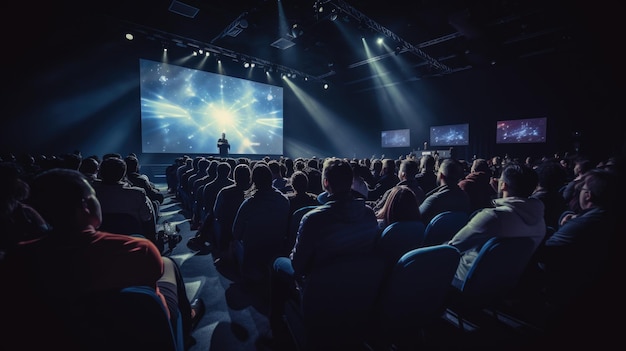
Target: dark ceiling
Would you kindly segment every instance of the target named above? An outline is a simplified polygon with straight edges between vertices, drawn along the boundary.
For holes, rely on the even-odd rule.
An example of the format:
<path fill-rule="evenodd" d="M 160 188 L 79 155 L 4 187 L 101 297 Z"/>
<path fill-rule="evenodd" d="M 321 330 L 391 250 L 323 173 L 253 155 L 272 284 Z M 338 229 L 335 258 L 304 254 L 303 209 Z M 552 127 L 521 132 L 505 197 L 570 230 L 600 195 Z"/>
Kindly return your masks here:
<path fill-rule="evenodd" d="M 136 32 L 138 40 L 149 40 L 166 45 L 192 49 L 196 46 L 238 60 L 253 60 L 260 66 L 273 66 L 284 72 L 292 71 L 302 76 L 351 86 L 355 89 L 369 89 L 376 86 L 452 74 L 470 69 L 559 55 L 579 56 L 588 52 L 597 32 L 589 30 L 597 18 L 586 13 L 588 9 L 567 1 L 511 0 L 381 0 L 377 1 L 355 0 L 219 0 L 136 0 L 128 1 L 110 0 L 91 4 L 89 8 L 78 7 L 70 10 L 99 15 L 115 27 Z M 379 37 L 384 37 L 384 45 L 377 45 L 374 40 Z M 367 50 L 360 40 L 366 38 Z"/>

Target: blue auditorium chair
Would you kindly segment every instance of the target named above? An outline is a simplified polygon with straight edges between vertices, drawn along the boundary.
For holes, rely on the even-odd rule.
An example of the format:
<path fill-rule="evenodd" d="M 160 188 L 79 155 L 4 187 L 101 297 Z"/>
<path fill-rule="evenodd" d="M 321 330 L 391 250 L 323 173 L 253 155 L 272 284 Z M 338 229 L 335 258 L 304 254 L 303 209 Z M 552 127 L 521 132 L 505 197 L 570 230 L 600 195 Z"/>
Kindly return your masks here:
<path fill-rule="evenodd" d="M 469 216 L 467 213 L 459 211 L 445 211 L 435 216 L 426 226 L 424 233 L 424 239 L 423 246 L 437 245 L 446 243 L 469 221 Z"/>
<path fill-rule="evenodd" d="M 466 317 L 480 317 L 485 315 L 482 311 L 487 310 L 491 311 L 492 316 L 496 317 L 498 307 L 514 290 L 518 285 L 522 276 L 531 260 L 535 250 L 535 243 L 532 237 L 495 237 L 488 240 L 481 248 L 473 264 L 470 268 L 464 281 L 455 278 L 452 284 L 453 288 L 450 292 L 448 301 L 449 309 L 456 317 L 459 328 L 463 329 Z"/>
<path fill-rule="evenodd" d="M 388 267 L 393 267 L 403 254 L 411 250 L 421 247 L 423 242 L 425 225 L 420 221 L 398 221 L 390 224 L 383 230 L 379 239 L 377 246 L 381 254 L 385 259 Z"/>
<path fill-rule="evenodd" d="M 379 332 L 369 341 L 379 349 L 390 350 L 394 348 L 401 350 L 416 350 L 424 329 L 439 320 L 446 308 L 445 302 L 460 259 L 460 253 L 455 247 L 444 244 L 414 249 L 404 254 L 392 269 L 391 274 L 382 287 L 377 313 L 377 327 Z"/>

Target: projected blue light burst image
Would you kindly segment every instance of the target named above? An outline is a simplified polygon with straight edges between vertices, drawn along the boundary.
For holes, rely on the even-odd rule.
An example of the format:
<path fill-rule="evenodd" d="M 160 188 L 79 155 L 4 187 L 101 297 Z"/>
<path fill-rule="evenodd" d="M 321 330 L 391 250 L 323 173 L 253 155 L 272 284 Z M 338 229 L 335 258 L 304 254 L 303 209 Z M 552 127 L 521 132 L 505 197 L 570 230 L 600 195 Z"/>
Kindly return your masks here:
<path fill-rule="evenodd" d="M 140 59 L 140 72 L 142 153 L 185 153 L 218 154 L 217 140 L 224 132 L 231 146 L 230 154 L 250 154 L 283 155 L 283 88 L 238 78 L 148 60 Z"/>

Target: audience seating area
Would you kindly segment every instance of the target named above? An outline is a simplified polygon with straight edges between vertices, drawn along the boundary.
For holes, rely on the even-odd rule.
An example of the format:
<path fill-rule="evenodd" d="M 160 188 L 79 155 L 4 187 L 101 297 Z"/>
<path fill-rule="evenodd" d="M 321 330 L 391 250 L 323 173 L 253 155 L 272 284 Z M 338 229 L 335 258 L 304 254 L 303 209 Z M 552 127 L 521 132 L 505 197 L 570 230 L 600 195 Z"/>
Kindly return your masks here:
<path fill-rule="evenodd" d="M 461 254 L 446 242 L 471 219 L 468 213 L 443 212 L 428 223 L 417 221 L 394 223 L 381 230 L 378 255 L 344 257 L 327 265 L 307 278 L 307 289 L 300 302 L 288 302 L 284 318 L 292 337 L 291 342 L 278 344 L 272 339 L 268 321 L 269 303 L 271 293 L 265 272 L 269 271 L 268 263 L 278 255 L 287 256 L 296 239 L 298 226 L 303 215 L 317 206 L 309 206 L 294 212 L 286 223 L 277 227 L 270 223 L 248 223 L 246 247 L 233 243 L 230 252 L 241 254 L 214 261 L 210 246 L 200 251 L 186 247 L 185 242 L 196 235 L 197 228 L 191 226 L 193 210 L 184 200 L 194 196 L 179 184 L 172 183 L 172 172 L 186 167 L 180 158 L 168 167 L 159 165 L 156 185 L 164 195 L 158 218 L 157 229 L 167 222 L 177 228 L 182 242 L 171 242 L 163 253 L 176 261 L 181 268 L 189 296 L 205 299 L 207 311 L 194 332 L 196 344 L 185 349 L 177 326 L 170 325 L 153 293 L 144 287 L 131 287 L 105 297 L 81 327 L 85 332 L 85 340 L 93 341 L 93 350 L 153 350 L 176 351 L 237 350 L 298 351 L 321 350 L 389 351 L 394 350 L 485 350 L 536 349 L 557 344 L 561 334 L 547 328 L 550 310 L 541 299 L 541 282 L 527 300 L 516 287 L 533 261 L 534 247 L 532 240 L 525 238 L 493 238 L 483 246 L 465 281 L 460 283 L 453 279 Z M 119 215 L 105 214 L 102 230 L 127 234 L 140 234 L 141 227 Z M 260 236 L 267 232 L 274 232 L 274 238 Z M 249 159 L 239 159 L 235 162 L 257 162 Z M 211 161 L 220 162 L 225 160 L 211 156 Z M 593 339 L 594 335 L 585 335 L 584 340 Z M 138 316 L 135 310 L 140 310 L 145 314 Z M 605 346 L 606 339 L 597 343 Z"/>

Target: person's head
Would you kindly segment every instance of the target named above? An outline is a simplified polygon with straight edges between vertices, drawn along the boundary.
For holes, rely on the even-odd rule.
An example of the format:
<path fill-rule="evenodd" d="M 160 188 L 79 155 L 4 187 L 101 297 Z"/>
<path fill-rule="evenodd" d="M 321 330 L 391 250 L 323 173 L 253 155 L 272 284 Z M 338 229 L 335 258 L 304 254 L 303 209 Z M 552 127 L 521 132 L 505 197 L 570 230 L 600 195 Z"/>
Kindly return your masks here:
<path fill-rule="evenodd" d="M 105 153 L 102 157 L 103 160 L 114 157 L 117 158 L 122 159 L 122 155 L 119 153 L 111 152 L 113 153 Z"/>
<path fill-rule="evenodd" d="M 297 159 L 294 164 L 294 170 L 297 171 L 302 171 L 306 168 L 306 164 L 303 160 L 299 159 Z"/>
<path fill-rule="evenodd" d="M 251 181 L 251 169 L 246 163 L 241 163 L 235 166 L 233 174 L 235 183 L 239 186 L 241 186 L 246 189 L 250 187 Z"/>
<path fill-rule="evenodd" d="M 595 167 L 591 160 L 590 160 L 586 158 L 578 158 L 574 163 L 573 171 L 575 176 L 583 175 L 584 174 Z"/>
<path fill-rule="evenodd" d="M 567 174 L 565 169 L 555 160 L 546 160 L 539 164 L 536 170 L 538 177 L 538 185 L 542 188 L 548 190 L 557 190 L 562 187 L 565 183 L 567 178 Z"/>
<path fill-rule="evenodd" d="M 375 175 L 379 175 L 382 169 L 383 165 L 383 164 L 381 159 L 374 159 L 371 163 L 371 169 L 373 174 Z"/>
<path fill-rule="evenodd" d="M 493 156 L 491 160 L 491 165 L 495 167 L 500 167 L 502 164 L 502 158 L 499 156 Z"/>
<path fill-rule="evenodd" d="M 435 167 L 435 158 L 431 155 L 425 155 L 421 157 L 420 162 L 420 170 L 423 172 L 430 171 L 434 171 Z"/>
<path fill-rule="evenodd" d="M 222 134 L 222 139 L 225 139 L 226 137 L 224 131 Z"/>
<path fill-rule="evenodd" d="M 115 157 L 110 157 L 103 160 L 100 166 L 99 173 L 99 178 L 105 183 L 111 184 L 112 183 L 116 183 L 122 180 L 126 174 L 127 168 L 125 161 L 123 159 Z"/>
<path fill-rule="evenodd" d="M 271 171 L 267 163 L 263 162 L 257 162 L 254 166 L 252 170 L 252 174 L 251 179 L 255 189 L 260 190 L 266 190 L 272 188 L 272 181 L 273 179 Z"/>
<path fill-rule="evenodd" d="M 292 175 L 290 179 L 290 183 L 292 187 L 296 193 L 305 193 L 308 187 L 308 179 L 307 174 L 301 171 L 297 171 L 292 174 Z"/>
<path fill-rule="evenodd" d="M 487 160 L 480 158 L 473 160 L 472 165 L 470 171 L 473 172 L 483 172 L 490 176 L 491 176 L 491 170 L 487 161 Z"/>
<path fill-rule="evenodd" d="M 124 158 L 124 159 L 127 169 L 127 173 L 134 173 L 139 172 L 139 162 L 136 156 L 129 155 Z"/>
<path fill-rule="evenodd" d="M 443 160 L 439 166 L 438 171 L 437 179 L 442 186 L 444 184 L 449 185 L 456 184 L 464 177 L 464 173 L 463 166 L 455 159 L 448 158 Z"/>
<path fill-rule="evenodd" d="M 418 202 L 415 194 L 408 186 L 394 186 L 391 190 L 382 208 L 377 213 L 377 217 L 384 220 L 387 225 L 400 221 L 417 221 L 421 219 Z"/>
<path fill-rule="evenodd" d="M 97 175 L 99 168 L 99 163 L 96 159 L 91 157 L 86 157 L 81 163 L 80 168 L 79 166 L 79 171 L 84 174 L 91 177 L 95 175 Z"/>
<path fill-rule="evenodd" d="M 606 208 L 610 208 L 615 204 L 618 188 L 616 174 L 613 172 L 602 169 L 592 169 L 584 174 L 579 194 L 579 204 L 582 210 L 594 207 Z"/>
<path fill-rule="evenodd" d="M 400 179 L 411 179 L 415 178 L 415 175 L 417 175 L 419 171 L 419 165 L 417 161 L 413 159 L 405 159 L 401 161 L 398 174 Z"/>
<path fill-rule="evenodd" d="M 217 168 L 217 177 L 221 179 L 222 178 L 227 178 L 230 174 L 231 170 L 231 166 L 228 162 L 224 162 L 218 161 Z"/>
<path fill-rule="evenodd" d="M 353 179 L 353 172 L 349 162 L 345 160 L 332 157 L 334 158 L 327 158 L 324 162 L 322 174 L 322 183 L 324 188 L 329 194 L 350 193 Z"/>
<path fill-rule="evenodd" d="M 268 162 L 268 165 L 272 173 L 274 178 L 277 178 L 281 177 L 281 171 L 279 162 L 276 160 L 272 160 Z"/>
<path fill-rule="evenodd" d="M 381 174 L 395 174 L 396 170 L 396 163 L 394 159 L 383 159 L 382 162 L 382 167 Z"/>
<path fill-rule="evenodd" d="M 499 197 L 529 197 L 533 193 L 537 186 L 538 182 L 538 176 L 536 171 L 529 167 L 521 163 L 515 162 L 509 162 L 503 169 L 498 184 L 498 191 Z"/>
<path fill-rule="evenodd" d="M 63 155 L 62 154 L 60 166 L 64 168 L 72 169 L 74 170 L 78 170 L 82 161 L 82 156 L 81 158 L 80 154 L 74 153 L 68 153 Z"/>
<path fill-rule="evenodd" d="M 199 174 L 206 174 L 210 165 L 213 161 L 208 159 L 209 158 L 204 158 L 200 160 L 199 159 L 197 167 L 198 173 Z"/>
<path fill-rule="evenodd" d="M 307 167 L 311 169 L 315 169 L 318 170 L 319 168 L 319 163 L 317 159 L 318 158 L 312 158 L 307 161 Z"/>
<path fill-rule="evenodd" d="M 90 226 L 98 229 L 102 220 L 101 208 L 95 192 L 83 174 L 76 170 L 55 168 L 43 172 L 35 177 L 31 184 L 31 193 L 29 199 L 29 203 L 54 230 L 61 230 L 75 232 L 80 231 Z"/>
<path fill-rule="evenodd" d="M 293 172 L 294 162 L 293 158 L 285 157 L 283 163 L 287 170 L 287 172 Z"/>

